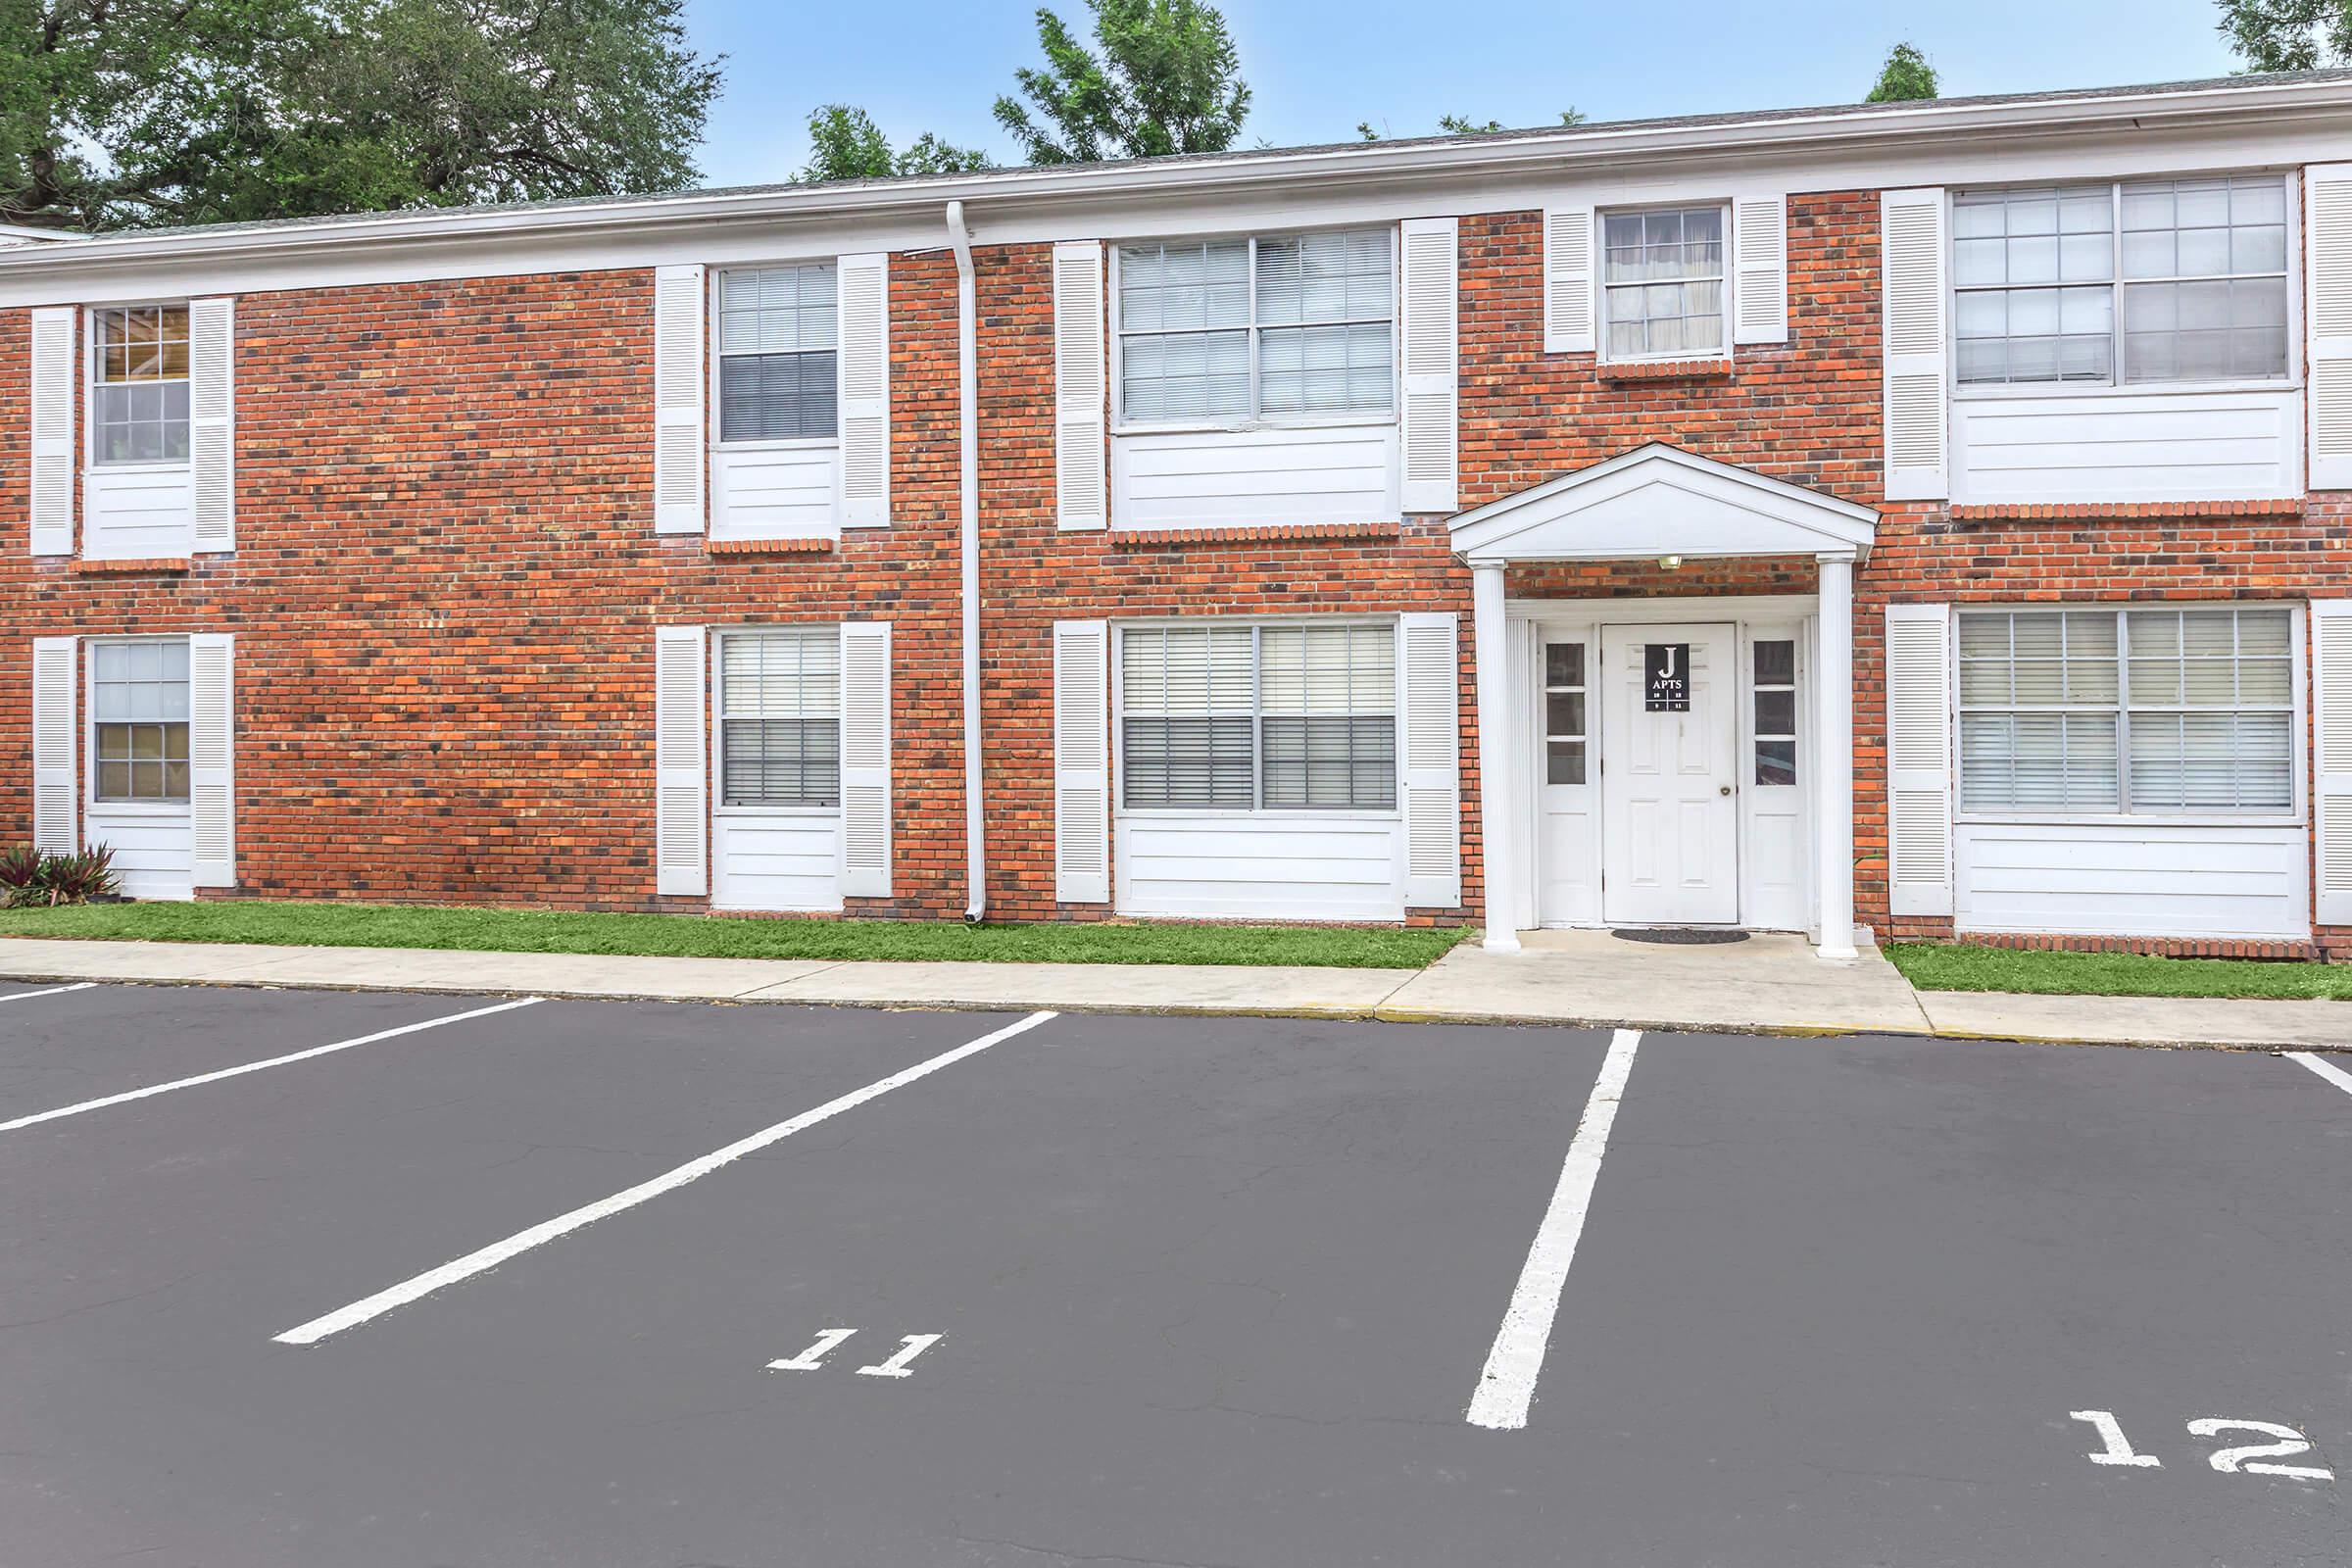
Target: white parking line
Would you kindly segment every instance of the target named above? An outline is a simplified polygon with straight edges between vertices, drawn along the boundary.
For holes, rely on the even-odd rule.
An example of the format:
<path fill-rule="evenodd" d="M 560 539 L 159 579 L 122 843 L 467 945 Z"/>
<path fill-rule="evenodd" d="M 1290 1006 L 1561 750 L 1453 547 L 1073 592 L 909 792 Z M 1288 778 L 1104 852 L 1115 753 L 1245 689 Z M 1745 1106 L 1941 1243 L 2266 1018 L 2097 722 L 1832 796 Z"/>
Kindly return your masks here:
<path fill-rule="evenodd" d="M 106 1107 L 227 1079 L 373 1043 L 535 1004 L 543 998 L 526 998 L 442 1017 L 433 1018 L 265 1059 L 147 1087 L 0 1122 L 0 1134 Z"/>
<path fill-rule="evenodd" d="M 691 1183 L 734 1161 L 1024 1032 L 1056 1016 L 1054 1011 L 1040 1011 L 729 1145 L 642 1183 L 530 1228 L 274 1337 L 276 1343 L 299 1346 L 312 1345 L 496 1266 L 541 1245 Z"/>
<path fill-rule="evenodd" d="M 97 982 L 84 982 L 0 996 L 0 1003 L 4 1003 L 69 993 L 94 988 Z"/>
<path fill-rule="evenodd" d="M 2352 1094 L 2352 1075 L 2316 1054 L 2305 1052 L 2287 1052 L 2286 1055 L 2291 1059 L 2296 1060 L 2316 1074 L 2347 1092 Z"/>
<path fill-rule="evenodd" d="M 1566 1155 L 1551 1201 L 1538 1231 L 1466 1414 L 1470 1424 L 1496 1429 L 1525 1428 L 1568 1272 L 1577 1249 L 1607 1142 L 1641 1038 L 1639 1030 L 1617 1030 Z"/>

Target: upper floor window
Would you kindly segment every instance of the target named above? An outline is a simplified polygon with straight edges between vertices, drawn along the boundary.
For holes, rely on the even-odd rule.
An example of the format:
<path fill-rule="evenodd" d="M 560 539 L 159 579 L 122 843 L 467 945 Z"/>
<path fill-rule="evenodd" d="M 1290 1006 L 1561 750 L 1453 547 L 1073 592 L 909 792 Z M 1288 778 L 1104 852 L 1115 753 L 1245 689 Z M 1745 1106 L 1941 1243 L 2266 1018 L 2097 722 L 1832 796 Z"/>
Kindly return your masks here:
<path fill-rule="evenodd" d="M 1604 353 L 1611 360 L 1690 358 L 1721 354 L 1726 346 L 1725 236 L 1727 212 L 1720 204 L 1701 207 L 1603 214 L 1602 286 L 1604 310 Z"/>
<path fill-rule="evenodd" d="M 834 438 L 837 433 L 837 276 L 831 262 L 720 270 L 716 282 L 718 439 L 723 443 Z"/>
<path fill-rule="evenodd" d="M 719 635 L 717 707 L 721 804 L 728 807 L 827 808 L 840 804 L 840 633 L 833 627 L 781 630 L 726 631 Z"/>
<path fill-rule="evenodd" d="M 1274 421 L 1392 415 L 1395 405 L 1395 263 L 1392 231 L 1375 229 L 1196 242 L 1121 245 L 1116 252 L 1120 416 L 1127 424 Z"/>
<path fill-rule="evenodd" d="M 95 394 L 91 413 L 93 461 L 99 465 L 183 463 L 189 461 L 189 312 L 182 305 L 107 308 L 92 312 Z"/>
<path fill-rule="evenodd" d="M 189 683 L 188 643 L 182 639 L 93 642 L 92 646 L 91 699 L 94 800 L 101 803 L 186 803 L 189 799 Z"/>
<path fill-rule="evenodd" d="M 1966 193 L 1954 198 L 1953 258 L 1958 382 L 1964 386 L 2057 384 L 2104 385 L 2283 379 L 2289 374 L 2287 185 L 2281 175 L 2262 174 L 2136 181 L 2087 186 Z"/>

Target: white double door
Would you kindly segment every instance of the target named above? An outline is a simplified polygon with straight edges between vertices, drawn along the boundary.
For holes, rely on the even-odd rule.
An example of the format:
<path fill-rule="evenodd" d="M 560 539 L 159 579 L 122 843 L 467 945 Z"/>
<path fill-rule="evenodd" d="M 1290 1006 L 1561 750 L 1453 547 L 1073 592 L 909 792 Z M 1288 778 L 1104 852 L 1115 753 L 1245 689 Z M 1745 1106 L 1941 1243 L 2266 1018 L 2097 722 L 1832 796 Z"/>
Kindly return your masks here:
<path fill-rule="evenodd" d="M 1738 628 L 1726 623 L 1663 623 L 1602 628 L 1601 683 L 1602 906 L 1607 923 L 1630 925 L 1732 924 L 1740 920 Z"/>

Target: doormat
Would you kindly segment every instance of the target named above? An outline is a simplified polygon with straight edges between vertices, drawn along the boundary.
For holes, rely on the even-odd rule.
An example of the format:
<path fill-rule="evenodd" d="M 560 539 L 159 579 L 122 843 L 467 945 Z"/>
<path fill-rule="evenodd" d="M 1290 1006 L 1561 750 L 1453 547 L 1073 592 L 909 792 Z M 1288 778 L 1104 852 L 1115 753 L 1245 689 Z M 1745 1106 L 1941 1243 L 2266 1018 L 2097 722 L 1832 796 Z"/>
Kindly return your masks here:
<path fill-rule="evenodd" d="M 1742 942 L 1751 934 L 1743 930 L 1684 928 L 1646 929 L 1624 928 L 1611 930 L 1614 937 L 1631 942 L 1666 945 L 1722 945 Z"/>

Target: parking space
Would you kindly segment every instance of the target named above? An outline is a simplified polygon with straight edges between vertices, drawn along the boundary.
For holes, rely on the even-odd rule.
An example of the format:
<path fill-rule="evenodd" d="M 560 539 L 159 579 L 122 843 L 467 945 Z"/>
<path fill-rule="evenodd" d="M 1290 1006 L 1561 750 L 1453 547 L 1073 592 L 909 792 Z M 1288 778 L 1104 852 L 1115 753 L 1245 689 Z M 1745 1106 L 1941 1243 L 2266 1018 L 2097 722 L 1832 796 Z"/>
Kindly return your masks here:
<path fill-rule="evenodd" d="M 291 1054 L 287 1063 L 0 1133 L 0 1494 L 15 1563 L 358 1564 L 1586 1563 L 1890 1564 L 2343 1561 L 2343 1482 L 2316 1477 L 2352 1459 L 2352 1351 L 2328 1303 L 2352 1292 L 2352 1093 L 2281 1057 L 1863 1039 L 1824 1042 L 1297 1021 L 1061 1017 L 546 1002 L 474 1017 L 480 1000 L 103 987 L 0 1005 L 0 1119 Z M 1499 1329 L 1552 1265 L 1566 1268 L 1522 1429 L 1493 1431 L 1466 1418 Z"/>

